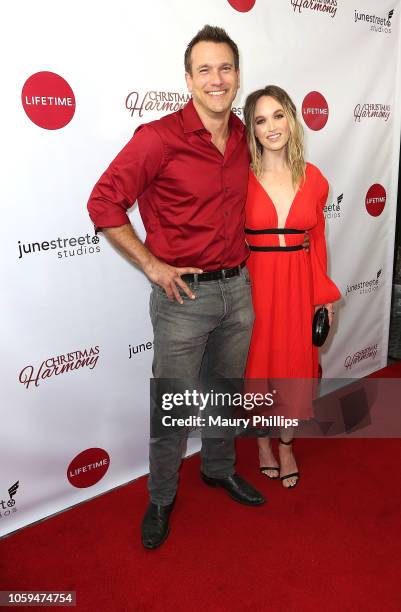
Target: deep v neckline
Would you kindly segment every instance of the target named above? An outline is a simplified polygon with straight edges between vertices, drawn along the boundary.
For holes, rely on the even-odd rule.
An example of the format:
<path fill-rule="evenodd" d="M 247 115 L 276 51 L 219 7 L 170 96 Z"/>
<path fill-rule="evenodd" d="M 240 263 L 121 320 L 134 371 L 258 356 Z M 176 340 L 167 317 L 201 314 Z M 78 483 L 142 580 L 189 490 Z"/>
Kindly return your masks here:
<path fill-rule="evenodd" d="M 260 182 L 251 168 L 251 171 L 257 183 L 260 187 L 267 198 L 270 202 L 274 211 L 275 216 L 276 220 L 276 225 L 277 229 L 284 229 L 286 228 L 288 219 L 291 213 L 298 195 L 300 191 L 300 188 L 297 189 L 292 200 L 284 223 L 281 228 L 279 228 L 278 223 L 278 214 L 276 206 L 273 200 L 261 182 Z"/>

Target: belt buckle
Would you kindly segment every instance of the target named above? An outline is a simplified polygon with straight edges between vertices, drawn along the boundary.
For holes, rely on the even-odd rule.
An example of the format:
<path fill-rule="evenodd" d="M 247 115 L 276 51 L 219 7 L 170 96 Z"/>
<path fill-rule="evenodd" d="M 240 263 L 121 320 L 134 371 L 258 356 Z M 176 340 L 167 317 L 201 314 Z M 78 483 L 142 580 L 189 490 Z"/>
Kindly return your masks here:
<path fill-rule="evenodd" d="M 226 280 L 226 269 L 223 269 L 221 270 L 222 280 Z"/>

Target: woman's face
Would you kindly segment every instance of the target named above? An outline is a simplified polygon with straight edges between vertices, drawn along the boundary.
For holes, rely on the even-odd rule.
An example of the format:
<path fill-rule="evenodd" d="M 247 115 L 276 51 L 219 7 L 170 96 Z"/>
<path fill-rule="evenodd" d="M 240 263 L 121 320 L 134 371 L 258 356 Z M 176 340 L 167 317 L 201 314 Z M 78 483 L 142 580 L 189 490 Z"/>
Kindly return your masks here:
<path fill-rule="evenodd" d="M 290 129 L 288 120 L 280 103 L 274 98 L 270 96 L 264 96 L 259 98 L 255 106 L 254 125 L 254 131 L 257 139 L 266 151 L 277 151 L 287 146 L 290 135 Z"/>

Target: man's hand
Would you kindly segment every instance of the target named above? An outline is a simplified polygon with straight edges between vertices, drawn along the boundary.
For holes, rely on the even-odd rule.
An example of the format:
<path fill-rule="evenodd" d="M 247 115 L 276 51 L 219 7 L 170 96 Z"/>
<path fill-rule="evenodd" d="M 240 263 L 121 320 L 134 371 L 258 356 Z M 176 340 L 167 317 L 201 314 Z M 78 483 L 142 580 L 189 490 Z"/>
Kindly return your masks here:
<path fill-rule="evenodd" d="M 181 275 L 188 274 L 203 273 L 201 269 L 192 267 L 178 268 L 169 265 L 156 258 L 145 246 L 140 240 L 136 234 L 131 224 L 126 224 L 121 226 L 109 228 L 103 228 L 104 233 L 118 249 L 143 270 L 149 280 L 159 285 L 165 290 L 167 297 L 171 300 L 176 299 L 180 304 L 184 304 L 177 287 L 180 287 L 191 299 L 195 299 L 195 295 L 191 291 L 185 282 L 181 279 Z"/>
<path fill-rule="evenodd" d="M 306 230 L 304 236 L 303 248 L 308 252 L 309 252 L 310 242 L 308 231 L 309 230 Z"/>
<path fill-rule="evenodd" d="M 195 296 L 185 282 L 181 279 L 181 275 L 188 274 L 202 273 L 202 269 L 190 267 L 180 268 L 171 266 L 161 261 L 154 257 L 152 257 L 150 261 L 142 268 L 149 280 L 159 285 L 165 290 L 167 297 L 171 300 L 175 299 L 181 304 L 183 304 L 183 300 L 179 292 L 179 287 L 187 294 L 190 299 L 195 299 Z"/>

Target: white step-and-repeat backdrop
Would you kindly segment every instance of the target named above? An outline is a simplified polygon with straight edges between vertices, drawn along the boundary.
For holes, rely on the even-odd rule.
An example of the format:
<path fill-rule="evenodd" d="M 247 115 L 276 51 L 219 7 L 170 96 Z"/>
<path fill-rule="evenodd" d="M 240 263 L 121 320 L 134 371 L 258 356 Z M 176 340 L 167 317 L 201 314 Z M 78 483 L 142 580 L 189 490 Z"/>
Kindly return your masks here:
<path fill-rule="evenodd" d="M 152 354 L 152 330 L 147 316 L 149 284 L 142 274 L 115 252 L 102 235 L 95 236 L 85 208 L 92 186 L 138 125 L 180 108 L 188 98 L 184 80 L 183 55 L 187 43 L 205 23 L 223 26 L 240 47 L 242 82 L 234 107 L 240 117 L 246 94 L 267 84 L 277 84 L 288 90 L 297 104 L 305 128 L 308 159 L 320 167 L 332 185 L 326 209 L 331 274 L 344 296 L 337 308 L 336 327 L 322 355 L 323 376 L 357 378 L 386 365 L 391 289 L 400 126 L 400 0 L 155 0 L 73 1 L 62 7 L 49 0 L 21 0 L 3 7 L 2 60 L 2 157 L 1 252 L 2 288 L 1 311 L 2 357 L 0 456 L 0 536 L 128 481 L 147 471 L 148 391 Z M 140 217 L 134 208 L 130 218 L 143 237 Z"/>

